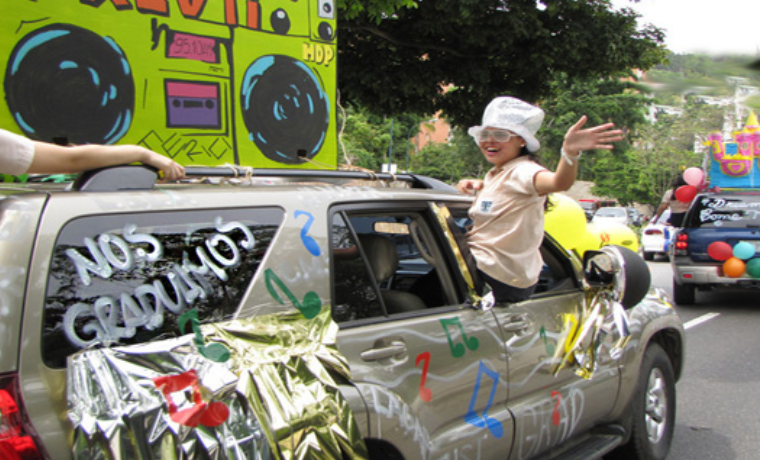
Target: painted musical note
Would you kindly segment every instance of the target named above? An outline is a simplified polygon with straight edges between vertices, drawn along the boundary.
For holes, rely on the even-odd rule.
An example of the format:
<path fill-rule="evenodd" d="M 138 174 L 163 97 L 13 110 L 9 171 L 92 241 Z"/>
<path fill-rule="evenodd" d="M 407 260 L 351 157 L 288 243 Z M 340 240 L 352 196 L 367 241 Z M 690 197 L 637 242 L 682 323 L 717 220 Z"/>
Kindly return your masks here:
<path fill-rule="evenodd" d="M 306 248 L 312 255 L 317 256 L 321 255 L 321 251 L 318 244 L 315 239 L 307 234 L 311 226 L 314 221 L 314 216 L 310 213 L 306 211 L 296 210 L 293 217 L 297 218 L 302 215 L 307 215 L 307 221 L 301 231 L 300 235 L 303 243 Z"/>
<path fill-rule="evenodd" d="M 420 385 L 419 390 L 419 396 L 422 400 L 426 402 L 430 402 L 432 398 L 432 393 L 431 389 L 425 386 L 429 366 L 431 357 L 430 353 L 426 351 L 426 352 L 421 353 L 417 356 L 415 366 L 419 366 L 420 362 L 424 361 Z"/>
<path fill-rule="evenodd" d="M 544 326 L 542 326 L 540 330 L 540 335 L 543 339 L 545 344 L 545 348 L 547 352 L 549 355 L 553 355 L 555 351 L 555 347 L 553 343 L 549 343 L 547 336 L 546 330 Z"/>
<path fill-rule="evenodd" d="M 480 428 L 487 427 L 492 434 L 497 438 L 501 438 L 504 433 L 504 428 L 500 421 L 494 418 L 490 417 L 487 413 L 493 403 L 500 377 L 498 372 L 490 369 L 480 360 L 476 382 L 470 404 L 467 412 L 464 417 L 465 422 Z M 474 409 L 480 389 L 481 379 L 484 374 L 491 378 L 493 382 L 486 405 L 481 416 Z"/>
<path fill-rule="evenodd" d="M 178 322 L 180 333 L 185 333 L 185 328 L 188 322 L 189 322 L 194 333 L 196 345 L 201 355 L 212 361 L 219 362 L 226 362 L 230 357 L 230 352 L 223 344 L 217 343 L 206 344 L 200 329 L 200 323 L 197 309 L 192 309 L 185 312 L 179 317 Z"/>
<path fill-rule="evenodd" d="M 462 357 L 466 351 L 465 346 L 472 351 L 478 350 L 479 342 L 476 337 L 467 337 L 463 326 L 459 317 L 453 317 L 455 318 L 441 319 L 440 321 L 446 334 L 452 354 L 456 358 Z M 454 343 L 448 328 L 449 325 L 454 325 L 458 326 L 461 332 L 463 344 L 461 343 Z"/>
<path fill-rule="evenodd" d="M 554 408 L 552 415 L 552 421 L 555 426 L 559 426 L 561 420 L 561 416 L 559 410 L 559 405 L 560 407 L 562 397 L 560 391 L 551 391 L 551 398 L 556 400 Z"/>
<path fill-rule="evenodd" d="M 196 427 L 200 424 L 209 427 L 214 427 L 222 424 L 228 419 L 230 411 L 228 406 L 222 402 L 215 402 L 208 404 L 203 401 L 199 380 L 195 370 L 190 370 L 180 374 L 156 377 L 152 379 L 156 387 L 162 392 L 167 403 L 167 408 L 172 421 L 185 426 Z M 180 409 L 176 402 L 178 398 L 173 398 L 172 393 L 180 392 L 190 388 L 190 394 L 185 396 L 186 401 L 190 402 L 190 407 Z"/>
<path fill-rule="evenodd" d="M 295 307 L 302 313 L 305 318 L 310 319 L 314 318 L 320 313 L 322 306 L 319 296 L 314 291 L 310 291 L 305 294 L 302 304 L 271 269 L 266 269 L 265 276 L 266 286 L 271 296 L 281 304 L 285 303 L 275 288 L 273 283 L 278 287 L 280 291 L 284 293 Z"/>

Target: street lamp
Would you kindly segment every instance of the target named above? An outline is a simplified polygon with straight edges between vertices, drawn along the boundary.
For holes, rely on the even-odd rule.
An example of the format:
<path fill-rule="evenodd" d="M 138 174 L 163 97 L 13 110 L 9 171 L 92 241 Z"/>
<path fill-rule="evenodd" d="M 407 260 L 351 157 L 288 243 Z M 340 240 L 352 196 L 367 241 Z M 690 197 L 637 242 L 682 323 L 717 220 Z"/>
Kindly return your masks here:
<path fill-rule="evenodd" d="M 424 123 L 434 123 L 439 120 L 436 118 L 431 119 L 419 122 L 416 124 L 411 126 L 408 132 L 407 138 L 409 141 L 410 147 L 406 153 L 406 167 L 405 171 L 409 173 L 409 150 L 411 149 L 417 150 L 415 146 L 412 141 L 413 138 L 411 134 L 413 129 Z"/>

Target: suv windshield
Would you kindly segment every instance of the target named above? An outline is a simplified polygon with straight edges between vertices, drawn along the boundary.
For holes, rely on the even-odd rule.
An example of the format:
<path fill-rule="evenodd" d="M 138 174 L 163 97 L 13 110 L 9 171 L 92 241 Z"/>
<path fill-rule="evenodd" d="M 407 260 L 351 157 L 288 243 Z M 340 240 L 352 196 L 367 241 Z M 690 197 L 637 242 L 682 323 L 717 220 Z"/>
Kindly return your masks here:
<path fill-rule="evenodd" d="M 726 194 L 724 195 L 704 195 L 697 198 L 692 204 L 684 226 L 695 228 L 733 228 L 760 227 L 760 194 Z"/>

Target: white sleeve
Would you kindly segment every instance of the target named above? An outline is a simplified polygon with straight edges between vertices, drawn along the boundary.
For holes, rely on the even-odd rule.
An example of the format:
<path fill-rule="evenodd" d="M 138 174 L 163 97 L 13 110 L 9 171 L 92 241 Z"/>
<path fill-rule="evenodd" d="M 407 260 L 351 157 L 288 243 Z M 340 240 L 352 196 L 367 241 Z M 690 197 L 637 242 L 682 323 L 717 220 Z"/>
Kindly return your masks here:
<path fill-rule="evenodd" d="M 0 173 L 4 174 L 19 175 L 27 172 L 34 156 L 34 144 L 30 139 L 0 128 Z"/>

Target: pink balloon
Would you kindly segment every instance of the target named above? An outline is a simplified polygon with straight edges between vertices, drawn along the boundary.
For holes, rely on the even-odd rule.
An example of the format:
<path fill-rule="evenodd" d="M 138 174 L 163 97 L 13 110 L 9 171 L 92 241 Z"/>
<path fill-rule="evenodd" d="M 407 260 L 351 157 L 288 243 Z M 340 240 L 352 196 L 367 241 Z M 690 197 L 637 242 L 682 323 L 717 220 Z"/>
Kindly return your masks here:
<path fill-rule="evenodd" d="M 704 178 L 704 172 L 699 168 L 694 167 L 690 167 L 684 171 L 683 176 L 684 181 L 689 185 L 697 187 L 701 184 Z"/>
<path fill-rule="evenodd" d="M 697 188 L 692 185 L 686 185 L 678 188 L 675 192 L 675 197 L 680 201 L 685 203 L 689 203 L 693 200 L 697 193 Z"/>
<path fill-rule="evenodd" d="M 715 241 L 710 244 L 707 249 L 708 255 L 715 260 L 720 261 L 724 261 L 732 257 L 733 257 L 733 249 L 728 243 L 721 241 Z"/>

